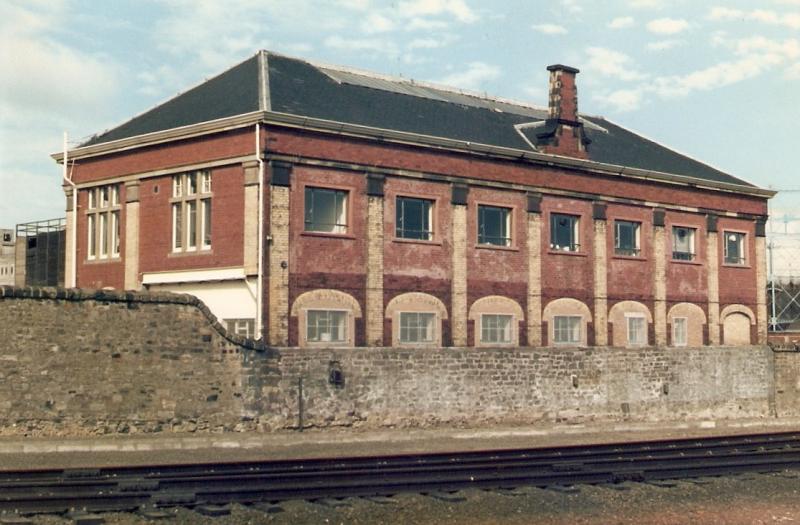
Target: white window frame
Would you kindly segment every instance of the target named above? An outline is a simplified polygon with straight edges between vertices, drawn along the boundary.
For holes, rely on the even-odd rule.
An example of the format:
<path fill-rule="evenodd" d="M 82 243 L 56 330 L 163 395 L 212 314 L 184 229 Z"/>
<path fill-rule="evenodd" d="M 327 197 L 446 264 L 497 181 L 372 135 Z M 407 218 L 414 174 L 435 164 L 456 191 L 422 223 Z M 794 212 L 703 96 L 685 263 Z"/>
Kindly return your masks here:
<path fill-rule="evenodd" d="M 554 315 L 552 318 L 552 341 L 554 345 L 567 346 L 573 345 L 573 346 L 582 344 L 584 339 L 584 316 L 580 315 L 568 315 Z M 574 327 L 570 326 L 566 326 L 566 332 L 558 327 L 558 319 L 568 319 L 570 324 L 573 320 L 577 320 L 577 338 L 573 338 L 574 332 L 573 333 Z M 561 340 L 556 336 L 560 333 L 568 333 L 569 335 L 568 340 Z"/>
<path fill-rule="evenodd" d="M 344 189 L 313 186 L 306 186 L 304 190 L 304 231 L 311 232 L 333 234 L 347 234 L 349 226 L 348 222 L 349 191 Z M 332 224 L 323 223 L 314 220 L 314 202 L 316 192 L 325 193 L 332 193 L 334 196 L 334 215 L 339 215 L 336 223 Z M 339 206 L 341 202 L 341 208 L 340 213 L 337 213 Z M 330 229 L 324 229 L 324 226 L 330 226 Z"/>
<path fill-rule="evenodd" d="M 478 218 L 477 222 L 478 228 L 478 244 L 492 246 L 510 247 L 512 243 L 512 208 L 505 207 L 486 204 L 478 204 Z M 485 212 L 488 210 L 495 210 L 503 214 L 501 221 L 501 237 L 488 236 L 485 232 Z"/>
<path fill-rule="evenodd" d="M 672 322 L 672 346 L 679 347 L 686 347 L 688 344 L 688 317 L 673 317 Z M 682 324 L 683 328 L 682 329 L 683 340 L 681 341 L 678 340 L 678 324 Z"/>
<path fill-rule="evenodd" d="M 510 345 L 515 343 L 514 332 L 516 319 L 514 315 L 507 313 L 481 313 L 480 318 L 479 335 L 478 339 L 482 345 Z M 504 330 L 497 327 L 486 327 L 487 317 L 501 318 L 508 318 L 508 325 Z M 496 341 L 491 341 L 484 339 L 485 328 L 499 331 L 497 333 L 504 332 L 507 337 L 504 339 Z"/>
<path fill-rule="evenodd" d="M 646 316 L 642 313 L 636 312 L 625 313 L 626 327 L 626 338 L 627 346 L 646 346 L 648 339 L 648 324 Z M 632 339 L 632 321 L 641 321 L 642 325 L 639 339 L 637 340 Z"/>
<path fill-rule="evenodd" d="M 305 324 L 305 340 L 307 344 L 314 345 L 342 345 L 348 343 L 348 331 L 350 310 L 345 309 L 327 308 L 316 308 L 312 307 L 304 310 Z M 309 320 L 311 312 L 321 312 L 342 314 L 342 322 L 340 339 L 326 341 L 319 339 L 314 340 L 309 338 L 309 334 L 310 324 Z"/>
<path fill-rule="evenodd" d="M 736 231 L 723 231 L 723 260 L 726 265 L 745 266 L 747 262 L 746 253 L 747 255 L 747 233 Z M 728 244 L 729 236 L 736 236 L 738 239 L 738 253 L 735 257 L 735 262 L 728 261 L 730 256 L 728 249 Z"/>
<path fill-rule="evenodd" d="M 398 324 L 397 335 L 399 344 L 406 346 L 433 345 L 437 343 L 440 327 L 439 317 L 436 312 L 426 311 L 400 311 L 397 316 Z M 431 320 L 431 324 L 429 328 L 430 337 L 423 340 L 412 341 L 403 339 L 403 323 L 404 317 L 409 315 L 416 315 L 418 321 L 420 315 L 430 316 Z M 417 326 L 413 327 L 418 332 L 420 328 L 417 320 Z"/>
<path fill-rule="evenodd" d="M 212 210 L 212 173 L 207 170 L 201 170 L 173 175 L 172 182 L 172 196 L 170 200 L 172 212 L 171 231 L 171 245 L 173 253 L 184 253 L 210 250 L 212 246 L 212 223 L 213 219 Z"/>
<path fill-rule="evenodd" d="M 580 225 L 581 219 L 580 215 L 565 213 L 550 213 L 550 250 L 569 252 L 575 253 L 581 251 L 580 236 Z M 572 221 L 571 244 L 563 246 L 555 242 L 555 234 L 556 228 L 560 226 L 555 222 L 562 218 Z"/>
<path fill-rule="evenodd" d="M 120 237 L 121 205 L 119 197 L 119 184 L 92 187 L 87 190 L 88 194 L 86 215 L 87 223 L 87 260 L 97 260 L 118 259 L 120 255 Z"/>
<path fill-rule="evenodd" d="M 642 223 L 638 221 L 627 220 L 623 219 L 616 219 L 614 222 L 614 245 L 615 255 L 618 255 L 632 257 L 641 257 L 641 229 Z M 624 224 L 635 226 L 634 239 L 634 247 L 630 248 L 620 247 L 620 226 Z"/>
<path fill-rule="evenodd" d="M 434 238 L 434 210 L 436 201 L 432 199 L 428 199 L 420 197 L 397 195 L 395 202 L 396 209 L 395 212 L 395 237 L 399 239 L 403 239 L 427 241 L 432 241 Z M 410 232 L 415 232 L 415 230 L 408 230 L 405 226 L 405 207 L 402 203 L 406 201 L 420 201 L 427 204 L 427 230 L 419 230 L 419 236 L 410 235 Z"/>
<path fill-rule="evenodd" d="M 679 261 L 695 261 L 697 256 L 696 249 L 696 243 L 697 229 L 693 227 L 673 225 L 672 228 L 672 259 Z M 678 230 L 687 230 L 689 237 L 689 252 L 677 251 Z"/>

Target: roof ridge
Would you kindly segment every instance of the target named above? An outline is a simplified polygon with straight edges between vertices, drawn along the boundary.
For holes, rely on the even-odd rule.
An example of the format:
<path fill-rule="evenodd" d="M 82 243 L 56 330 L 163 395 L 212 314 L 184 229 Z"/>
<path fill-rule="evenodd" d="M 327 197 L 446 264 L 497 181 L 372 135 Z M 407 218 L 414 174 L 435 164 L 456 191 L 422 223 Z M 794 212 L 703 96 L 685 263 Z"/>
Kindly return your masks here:
<path fill-rule="evenodd" d="M 385 81 L 428 88 L 489 101 L 512 105 L 540 111 L 547 111 L 548 107 L 514 99 L 491 95 L 485 92 L 480 92 L 433 82 L 384 74 L 349 66 L 345 66 L 278 53 L 264 49 L 265 53 L 293 60 L 299 60 L 319 69 L 327 69 L 344 73 L 354 74 Z"/>

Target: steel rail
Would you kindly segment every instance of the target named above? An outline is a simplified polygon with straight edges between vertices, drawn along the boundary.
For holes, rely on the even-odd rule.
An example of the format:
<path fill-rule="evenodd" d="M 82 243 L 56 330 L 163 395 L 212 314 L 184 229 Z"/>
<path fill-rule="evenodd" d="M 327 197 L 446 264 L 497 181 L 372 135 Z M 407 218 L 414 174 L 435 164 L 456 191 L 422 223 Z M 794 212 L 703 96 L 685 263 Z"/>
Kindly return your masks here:
<path fill-rule="evenodd" d="M 95 512 L 132 510 L 142 506 L 160 507 L 236 503 L 247 504 L 268 501 L 392 495 L 398 493 L 452 491 L 467 488 L 507 488 L 527 485 L 541 487 L 678 479 L 800 468 L 800 432 L 710 438 L 513 450 L 499 450 L 411 455 L 177 465 L 135 466 L 58 470 L 7 471 L 0 473 L 0 512 L 37 513 L 61 513 L 77 508 Z"/>

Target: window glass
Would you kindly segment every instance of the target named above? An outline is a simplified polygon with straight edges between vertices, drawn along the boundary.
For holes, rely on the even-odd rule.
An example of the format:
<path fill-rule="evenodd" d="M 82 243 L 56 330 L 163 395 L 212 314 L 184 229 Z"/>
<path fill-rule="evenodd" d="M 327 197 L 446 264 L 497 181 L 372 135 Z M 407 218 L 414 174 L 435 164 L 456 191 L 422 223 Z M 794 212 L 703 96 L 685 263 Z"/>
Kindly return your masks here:
<path fill-rule="evenodd" d="M 556 250 L 576 252 L 580 249 L 578 233 L 579 216 L 556 214 L 551 214 L 551 237 L 550 248 Z"/>
<path fill-rule="evenodd" d="M 108 186 L 104 186 L 100 188 L 100 207 L 104 208 L 109 206 L 109 188 Z"/>
<path fill-rule="evenodd" d="M 693 261 L 695 257 L 695 244 L 694 240 L 695 236 L 695 228 L 679 227 L 675 226 L 672 230 L 673 250 L 673 259 Z"/>
<path fill-rule="evenodd" d="M 95 189 L 92 189 L 88 190 L 88 208 L 93 210 L 96 206 L 96 191 Z"/>
<path fill-rule="evenodd" d="M 745 264 L 745 234 L 736 232 L 725 232 L 724 237 L 724 261 L 726 264 L 741 265 Z"/>
<path fill-rule="evenodd" d="M 553 320 L 554 324 L 554 343 L 569 343 L 576 344 L 581 342 L 581 338 L 582 316 L 554 316 Z"/>
<path fill-rule="evenodd" d="M 193 195 L 197 193 L 197 173 L 190 173 L 186 175 L 186 191 L 187 195 Z"/>
<path fill-rule="evenodd" d="M 639 222 L 623 221 L 615 221 L 615 254 L 626 256 L 640 256 L 640 228 L 641 224 Z"/>
<path fill-rule="evenodd" d="M 186 222 L 187 228 L 187 241 L 186 245 L 188 249 L 192 249 L 196 247 L 197 223 L 197 201 L 191 200 L 186 202 L 186 208 L 187 218 Z"/>
<path fill-rule="evenodd" d="M 398 197 L 397 201 L 396 218 L 396 237 L 401 238 L 427 240 L 432 240 L 431 218 L 433 201 L 423 199 L 403 197 Z"/>
<path fill-rule="evenodd" d="M 435 314 L 431 313 L 408 312 L 400 313 L 400 343 L 428 343 L 434 341 L 434 324 Z"/>
<path fill-rule="evenodd" d="M 627 316 L 628 344 L 633 345 L 644 345 L 647 341 L 647 329 L 646 318 L 639 316 Z"/>
<path fill-rule="evenodd" d="M 307 310 L 307 325 L 306 340 L 310 342 L 345 342 L 345 332 L 346 312 L 342 311 L 320 310 Z"/>
<path fill-rule="evenodd" d="M 483 314 L 481 317 L 481 342 L 486 343 L 512 343 L 512 315 Z"/>
<path fill-rule="evenodd" d="M 672 323 L 673 333 L 673 346 L 687 346 L 687 318 L 683 317 L 677 317 L 673 319 Z"/>
<path fill-rule="evenodd" d="M 334 233 L 347 233 L 347 191 L 306 187 L 305 192 L 305 231 L 312 231 Z"/>
<path fill-rule="evenodd" d="M 478 205 L 478 242 L 481 244 L 488 244 L 502 246 L 510 246 L 511 242 L 510 233 L 510 226 L 511 210 L 507 208 Z"/>
<path fill-rule="evenodd" d="M 201 201 L 203 210 L 202 229 L 202 236 L 203 240 L 202 244 L 203 248 L 210 248 L 211 244 L 211 199 L 205 199 Z"/>
<path fill-rule="evenodd" d="M 201 179 L 202 183 L 201 188 L 202 193 L 211 193 L 211 176 L 210 172 L 205 171 L 201 173 Z"/>
<path fill-rule="evenodd" d="M 118 256 L 120 253 L 120 228 L 119 211 L 115 211 L 111 213 L 111 242 L 112 256 Z"/>
<path fill-rule="evenodd" d="M 96 248 L 96 215 L 92 214 L 87 217 L 88 247 L 88 256 L 90 259 L 95 257 L 97 253 Z"/>
<path fill-rule="evenodd" d="M 183 192 L 183 176 L 179 175 L 173 177 L 173 197 L 181 197 Z"/>
<path fill-rule="evenodd" d="M 177 203 L 172 205 L 173 213 L 173 250 L 180 250 L 183 245 L 183 217 L 181 204 Z"/>

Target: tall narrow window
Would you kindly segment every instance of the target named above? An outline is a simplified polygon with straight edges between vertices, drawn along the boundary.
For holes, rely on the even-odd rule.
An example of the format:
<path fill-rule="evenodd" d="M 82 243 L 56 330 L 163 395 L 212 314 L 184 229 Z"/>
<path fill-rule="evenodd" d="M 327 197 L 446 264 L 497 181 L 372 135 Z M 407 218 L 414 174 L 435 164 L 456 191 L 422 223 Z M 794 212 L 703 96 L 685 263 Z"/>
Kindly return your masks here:
<path fill-rule="evenodd" d="M 511 241 L 510 233 L 511 227 L 511 210 L 507 208 L 479 205 L 478 208 L 478 243 L 502 246 L 511 246 Z"/>
<path fill-rule="evenodd" d="M 672 231 L 673 260 L 693 261 L 695 258 L 695 234 L 696 230 L 694 228 L 673 226 Z"/>
<path fill-rule="evenodd" d="M 213 196 L 211 192 L 212 184 L 211 172 L 201 171 L 181 174 L 173 176 L 172 215 L 172 251 L 177 252 L 186 252 L 211 249 L 212 236 L 212 211 L 211 201 Z"/>
<path fill-rule="evenodd" d="M 432 227 L 432 217 L 433 201 L 424 199 L 404 197 L 398 197 L 396 204 L 396 237 L 408 239 L 432 240 L 433 236 Z"/>
<path fill-rule="evenodd" d="M 551 216 L 551 225 L 550 248 L 556 250 L 572 252 L 576 252 L 580 250 L 579 237 L 579 217 L 577 216 L 553 213 Z"/>
<path fill-rule="evenodd" d="M 121 209 L 118 185 L 108 185 L 88 189 L 87 208 L 87 259 L 92 260 L 101 259 L 116 258 L 120 257 L 120 225 Z"/>
<path fill-rule="evenodd" d="M 628 345 L 637 346 L 645 345 L 647 342 L 647 323 L 645 318 L 643 315 L 635 314 L 626 315 L 627 327 L 627 339 Z"/>
<path fill-rule="evenodd" d="M 321 188 L 305 187 L 305 231 L 309 231 L 342 234 L 347 233 L 347 203 L 348 191 Z"/>
<path fill-rule="evenodd" d="M 737 265 L 744 265 L 746 261 L 745 256 L 745 234 L 737 232 L 724 232 L 724 261 L 726 264 Z"/>
<path fill-rule="evenodd" d="M 672 321 L 672 340 L 673 346 L 687 346 L 687 335 L 688 331 L 687 329 L 688 319 L 685 317 L 675 317 Z"/>
<path fill-rule="evenodd" d="M 641 223 L 637 222 L 619 220 L 615 222 L 615 254 L 625 256 L 637 257 L 641 254 L 640 243 L 640 231 Z"/>
<path fill-rule="evenodd" d="M 581 328 L 582 326 L 582 316 L 553 316 L 554 325 L 553 330 L 553 341 L 557 344 L 579 344 L 582 340 Z"/>

